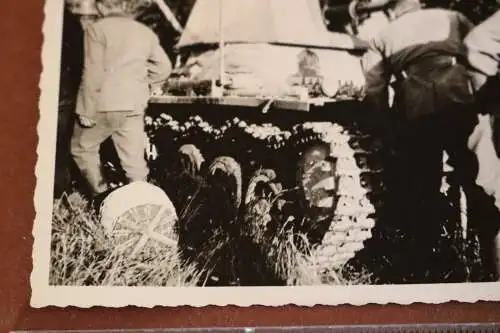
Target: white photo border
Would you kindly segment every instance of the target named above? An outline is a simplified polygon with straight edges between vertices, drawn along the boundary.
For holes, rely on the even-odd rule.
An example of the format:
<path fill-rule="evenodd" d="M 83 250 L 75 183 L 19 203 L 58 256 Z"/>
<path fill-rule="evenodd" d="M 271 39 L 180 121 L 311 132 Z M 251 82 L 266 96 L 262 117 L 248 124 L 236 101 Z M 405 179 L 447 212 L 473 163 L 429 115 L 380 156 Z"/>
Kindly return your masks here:
<path fill-rule="evenodd" d="M 227 305 L 246 306 L 256 305 L 277 306 L 292 304 L 302 306 L 350 304 L 355 305 L 396 303 L 400 304 L 423 303 L 441 303 L 451 301 L 472 303 L 478 301 L 500 301 L 500 282 L 482 283 L 399 285 L 324 286 L 304 287 L 74 287 L 49 285 L 50 246 L 52 213 L 52 192 L 54 184 L 57 120 L 58 96 L 61 58 L 64 0 L 46 0 L 44 10 L 42 61 L 43 70 L 40 81 L 41 96 L 39 103 L 40 117 L 37 129 L 39 140 L 37 150 L 38 157 L 35 174 L 37 179 L 34 200 L 36 215 L 33 231 L 34 242 L 33 251 L 33 269 L 31 275 L 31 306 L 35 308 L 50 306 L 64 307 L 73 306 L 86 308 L 94 306 L 115 307 L 122 307 L 130 305 L 143 307 L 166 306 L 181 306 L 185 305 L 197 307 L 212 305 L 223 306 Z"/>

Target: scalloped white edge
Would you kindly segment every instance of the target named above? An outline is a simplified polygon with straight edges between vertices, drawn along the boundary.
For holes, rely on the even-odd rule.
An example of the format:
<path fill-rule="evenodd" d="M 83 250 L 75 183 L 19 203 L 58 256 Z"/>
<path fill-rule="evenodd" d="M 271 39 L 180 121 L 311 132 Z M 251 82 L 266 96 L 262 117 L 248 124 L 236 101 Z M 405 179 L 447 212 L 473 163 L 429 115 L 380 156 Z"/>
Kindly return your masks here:
<path fill-rule="evenodd" d="M 95 306 L 120 307 L 131 305 L 145 307 L 187 305 L 197 307 L 212 305 L 224 306 L 228 305 L 247 306 L 256 305 L 277 306 L 291 304 L 304 306 L 349 304 L 353 305 L 380 304 L 442 303 L 449 301 L 457 301 L 470 303 L 478 301 L 500 301 L 500 283 L 439 284 L 427 285 L 337 286 L 289 287 L 224 287 L 210 288 L 188 287 L 87 287 L 49 286 L 50 235 L 51 231 L 52 199 L 58 99 L 58 87 L 60 72 L 60 56 L 62 33 L 63 0 L 46 0 L 43 30 L 44 41 L 42 52 L 43 70 L 40 81 L 41 95 L 39 105 L 41 115 L 37 128 L 39 139 L 37 150 L 38 158 L 35 171 L 37 179 L 34 200 L 36 215 L 33 231 L 34 242 L 33 255 L 33 268 L 30 281 L 32 290 L 30 305 L 35 308 L 50 306 L 63 307 L 72 306 L 87 308 Z"/>

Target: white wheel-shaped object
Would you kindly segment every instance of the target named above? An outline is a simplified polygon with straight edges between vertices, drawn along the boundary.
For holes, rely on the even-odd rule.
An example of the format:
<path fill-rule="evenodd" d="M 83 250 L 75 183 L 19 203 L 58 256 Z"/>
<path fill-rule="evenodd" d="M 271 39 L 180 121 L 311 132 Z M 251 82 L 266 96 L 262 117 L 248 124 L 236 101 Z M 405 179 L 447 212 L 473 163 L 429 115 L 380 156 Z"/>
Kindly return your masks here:
<path fill-rule="evenodd" d="M 171 201 L 162 189 L 146 182 L 132 182 L 114 191 L 105 198 L 100 209 L 100 220 L 106 233 L 110 239 L 115 250 L 122 251 L 133 256 L 142 251 L 147 252 L 151 250 L 169 247 L 177 247 L 178 238 L 175 230 L 175 226 L 178 217 L 175 209 Z"/>
<path fill-rule="evenodd" d="M 241 166 L 232 157 L 224 156 L 219 156 L 214 159 L 210 165 L 208 169 L 208 175 L 213 176 L 217 174 L 217 173 L 221 173 L 228 178 L 229 182 L 226 184 L 219 184 L 229 187 L 232 197 L 233 204 L 235 209 L 239 209 L 242 199 L 242 175 Z"/>

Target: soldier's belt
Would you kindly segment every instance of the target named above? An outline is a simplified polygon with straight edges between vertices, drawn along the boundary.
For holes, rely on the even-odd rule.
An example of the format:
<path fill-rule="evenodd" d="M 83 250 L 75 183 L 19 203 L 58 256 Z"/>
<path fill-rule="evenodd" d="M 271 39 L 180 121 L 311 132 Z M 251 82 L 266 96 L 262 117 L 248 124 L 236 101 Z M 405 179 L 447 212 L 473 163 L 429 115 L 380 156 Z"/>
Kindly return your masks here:
<path fill-rule="evenodd" d="M 432 57 L 426 58 L 404 67 L 399 73 L 395 74 L 396 79 L 401 80 L 407 79 L 412 73 L 423 72 L 430 68 L 434 68 L 444 66 L 448 66 L 452 67 L 459 63 L 458 57 L 454 56 L 436 56 Z"/>

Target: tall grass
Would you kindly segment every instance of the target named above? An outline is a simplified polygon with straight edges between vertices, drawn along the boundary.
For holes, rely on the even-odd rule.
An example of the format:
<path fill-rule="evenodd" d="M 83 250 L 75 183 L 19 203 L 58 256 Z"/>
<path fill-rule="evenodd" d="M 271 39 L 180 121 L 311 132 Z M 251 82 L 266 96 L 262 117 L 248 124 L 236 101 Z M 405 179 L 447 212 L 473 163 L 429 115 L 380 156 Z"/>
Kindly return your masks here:
<path fill-rule="evenodd" d="M 167 193 L 179 208 L 177 229 L 179 233 L 178 251 L 165 247 L 152 247 L 149 252 L 130 258 L 108 238 L 97 218 L 87 208 L 88 202 L 77 192 L 63 195 L 60 199 L 55 200 L 53 209 L 50 284 L 55 285 L 87 286 L 92 285 L 123 286 L 267 285 L 286 285 L 290 286 L 327 284 L 343 285 L 372 283 L 370 274 L 364 271 L 339 268 L 325 270 L 325 265 L 318 263 L 314 249 L 305 231 L 297 230 L 294 213 L 280 210 L 271 214 L 270 209 L 277 198 L 264 198 L 247 210 L 244 218 L 234 217 L 231 207 L 232 197 L 219 182 L 208 183 L 201 177 L 191 178 L 187 176 L 168 181 L 160 177 L 167 189 L 178 189 Z M 293 205 L 293 198 L 288 198 L 286 203 Z M 184 184 L 180 188 L 174 184 Z"/>
<path fill-rule="evenodd" d="M 182 262 L 176 251 L 166 247 L 153 248 L 149 253 L 144 253 L 135 257 L 129 257 L 113 246 L 96 217 L 87 210 L 87 202 L 79 193 L 72 193 L 64 196 L 54 202 L 52 229 L 51 260 L 50 267 L 50 285 L 88 286 L 98 285 L 111 286 L 191 286 L 197 284 L 201 273 L 192 265 L 188 265 Z"/>
<path fill-rule="evenodd" d="M 303 221 L 297 224 L 293 215 L 270 213 L 277 198 L 262 198 L 256 202 L 252 203 L 253 208 L 248 211 L 245 220 L 244 233 L 248 234 L 253 243 L 257 245 L 264 260 L 264 264 L 273 275 L 285 285 L 292 286 L 322 285 L 320 284 L 335 285 L 366 284 L 371 283 L 371 275 L 365 270 L 356 271 L 339 267 L 326 269 L 324 264 L 319 261 L 316 255 L 316 247 L 311 242 L 307 232 L 302 226 L 312 224 L 306 217 L 302 217 Z"/>
<path fill-rule="evenodd" d="M 272 264 L 274 273 L 281 278 L 288 286 L 335 285 L 371 284 L 372 280 L 370 273 L 366 270 L 356 271 L 351 270 L 344 266 L 326 269 L 317 259 L 315 253 L 314 248 L 310 243 L 306 234 L 299 232 L 295 232 L 291 229 L 282 232 L 276 235 L 268 246 L 264 247 L 268 249 L 268 262 Z"/>
<path fill-rule="evenodd" d="M 338 269 L 326 272 L 321 270 L 308 243 L 306 235 L 284 228 L 269 240 L 260 239 L 261 244 L 253 244 L 260 249 L 255 252 L 247 251 L 239 239 L 218 228 L 212 230 L 211 235 L 196 247 L 196 259 L 189 262 L 184 261 L 177 251 L 167 247 L 155 247 L 135 257 L 128 257 L 108 238 L 98 220 L 87 208 L 87 202 L 79 193 L 75 192 L 55 200 L 53 213 L 50 276 L 50 285 L 83 286 L 202 286 L 221 277 L 218 273 L 229 274 L 235 279 L 225 282 L 229 285 L 246 285 L 247 274 L 255 277 L 254 269 L 258 262 L 266 268 L 260 271 L 264 276 L 257 277 L 255 284 L 266 285 L 266 281 L 280 281 L 273 285 L 303 285 L 338 284 L 343 285 L 369 283 L 369 274 L 363 274 L 361 278 L 347 277 Z"/>

